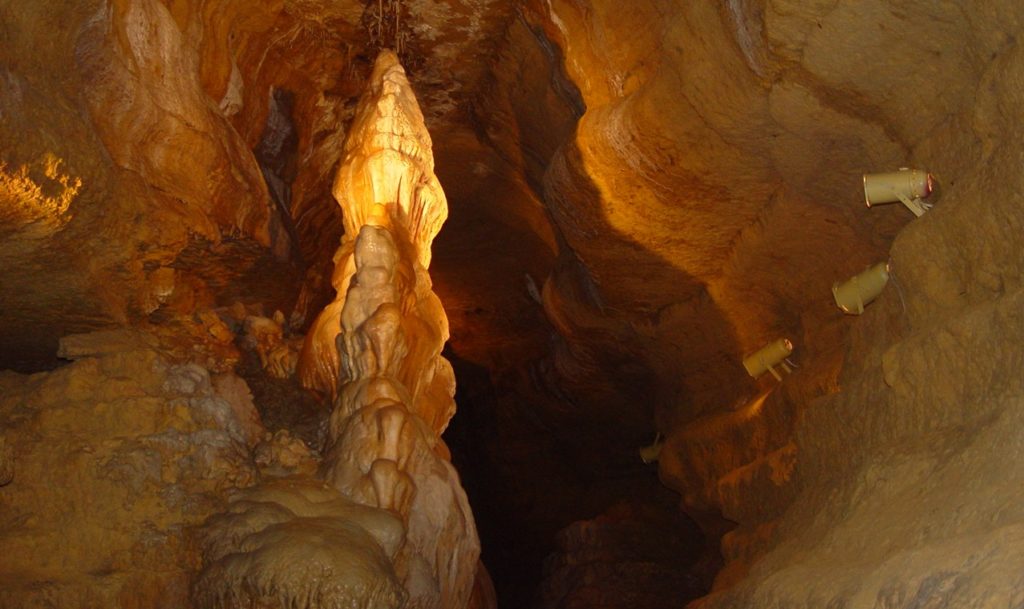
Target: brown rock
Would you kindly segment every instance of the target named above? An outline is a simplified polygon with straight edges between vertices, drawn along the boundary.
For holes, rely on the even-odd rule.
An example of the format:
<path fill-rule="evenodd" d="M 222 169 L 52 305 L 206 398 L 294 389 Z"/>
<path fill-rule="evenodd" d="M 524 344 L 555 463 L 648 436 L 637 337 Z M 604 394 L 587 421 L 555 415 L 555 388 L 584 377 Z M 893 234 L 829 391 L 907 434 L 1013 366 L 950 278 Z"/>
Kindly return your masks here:
<path fill-rule="evenodd" d="M 65 342 L 74 348 L 77 360 L 54 372 L 30 376 L 0 374 L 0 425 L 4 430 L 0 467 L 8 481 L 12 455 L 17 456 L 14 482 L 0 489 L 0 501 L 8 517 L 0 526 L 6 558 L 0 562 L 0 577 L 6 582 L 0 595 L 0 605 L 15 607 L 49 603 L 61 606 L 130 606 L 134 602 L 149 603 L 178 602 L 187 597 L 188 574 L 195 559 L 187 543 L 186 528 L 199 523 L 216 509 L 225 490 L 252 484 L 256 475 L 244 444 L 224 429 L 231 427 L 228 404 L 211 399 L 208 374 L 200 368 L 172 366 L 155 350 L 134 348 L 155 338 L 138 337 L 128 352 L 112 351 L 118 343 L 92 335 Z M 83 352 L 87 341 L 95 346 L 92 356 Z"/>

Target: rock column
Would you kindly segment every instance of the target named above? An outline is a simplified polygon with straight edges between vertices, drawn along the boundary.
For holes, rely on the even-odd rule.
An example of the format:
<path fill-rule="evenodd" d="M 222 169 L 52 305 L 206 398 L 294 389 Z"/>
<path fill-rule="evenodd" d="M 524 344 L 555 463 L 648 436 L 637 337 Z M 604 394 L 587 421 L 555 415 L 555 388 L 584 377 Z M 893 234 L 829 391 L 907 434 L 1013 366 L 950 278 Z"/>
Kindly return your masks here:
<path fill-rule="evenodd" d="M 450 364 L 439 354 L 448 336 L 448 321 L 428 275 L 431 243 L 448 214 L 445 196 L 433 171 L 432 144 L 414 95 L 395 55 L 385 50 L 379 57 L 347 138 L 344 157 L 332 190 L 343 210 L 345 234 L 335 256 L 333 283 L 338 296 L 318 317 L 306 340 L 299 362 L 299 377 L 306 386 L 329 392 L 334 398 L 327 449 L 320 475 L 330 484 L 358 503 L 393 511 L 406 526 L 406 543 L 396 558 L 396 568 L 409 594 L 409 607 L 461 608 L 468 604 L 478 564 L 479 544 L 470 508 L 440 436 L 454 412 L 454 376 Z"/>

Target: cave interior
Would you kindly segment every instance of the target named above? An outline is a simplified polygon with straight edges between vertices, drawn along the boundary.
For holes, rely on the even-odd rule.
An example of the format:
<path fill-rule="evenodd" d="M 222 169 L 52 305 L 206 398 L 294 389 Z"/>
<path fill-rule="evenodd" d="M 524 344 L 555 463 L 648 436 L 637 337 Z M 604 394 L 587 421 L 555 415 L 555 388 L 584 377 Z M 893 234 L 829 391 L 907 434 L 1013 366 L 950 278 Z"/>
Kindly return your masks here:
<path fill-rule="evenodd" d="M 7 608 L 312 609 L 346 607 L 431 609 L 1024 607 L 1024 48 L 1024 6 L 1015 0 L 971 4 L 933 0 L 634 0 L 7 0 L 0 5 L 0 551 L 0 606 Z"/>

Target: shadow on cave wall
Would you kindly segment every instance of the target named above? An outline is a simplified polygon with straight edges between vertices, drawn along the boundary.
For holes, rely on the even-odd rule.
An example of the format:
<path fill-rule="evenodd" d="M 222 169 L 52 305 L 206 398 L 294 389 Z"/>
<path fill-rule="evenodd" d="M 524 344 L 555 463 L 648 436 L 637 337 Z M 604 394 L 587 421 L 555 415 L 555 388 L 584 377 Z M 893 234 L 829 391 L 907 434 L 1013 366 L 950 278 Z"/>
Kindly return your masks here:
<path fill-rule="evenodd" d="M 594 519 L 604 514 L 634 514 L 652 517 L 648 536 L 640 535 L 633 556 L 606 554 L 597 561 L 662 561 L 662 567 L 688 579 L 661 578 L 661 582 L 609 580 L 602 594 L 621 595 L 618 607 L 641 601 L 612 586 L 649 590 L 653 584 L 668 608 L 706 593 L 720 563 L 717 537 L 706 539 L 700 527 L 679 512 L 679 496 L 659 482 L 656 464 L 643 464 L 637 451 L 654 439 L 656 411 L 691 401 L 685 377 L 665 377 L 679 362 L 670 360 L 679 348 L 707 349 L 707 345 L 671 345 L 679 336 L 677 324 L 674 337 L 643 336 L 603 303 L 601 288 L 555 228 L 556 254 L 543 244 L 487 211 L 489 188 L 468 187 L 467 182 L 484 178 L 454 164 L 438 137 L 438 173 L 449 192 L 450 218 L 435 243 L 432 274 L 451 321 L 452 340 L 444 352 L 456 371 L 458 410 L 445 435 L 471 502 L 481 536 L 484 563 L 491 572 L 502 608 L 545 606 L 568 601 L 551 581 L 570 577 L 561 566 L 574 550 L 572 536 L 558 533 L 574 522 Z M 709 297 L 693 299 L 692 294 L 707 294 L 696 280 L 604 223 L 595 232 L 644 261 L 643 272 L 659 276 L 691 300 L 693 336 L 713 337 L 718 353 L 740 353 L 731 326 Z M 531 300 L 526 275 L 547 281 L 565 305 L 571 327 L 567 335 L 558 334 L 539 302 Z M 754 389 L 734 359 L 725 373 L 736 381 L 719 392 L 734 396 Z M 597 188 L 582 176 L 576 176 L 577 194 L 599 201 Z M 534 197 L 543 200 L 541 181 L 527 176 Z M 613 535 L 602 516 L 595 535 Z M 660 539 L 674 551 L 660 554 L 652 540 Z M 676 531 L 656 530 L 670 522 Z"/>
<path fill-rule="evenodd" d="M 712 394 L 725 401 L 711 406 L 720 408 L 754 388 L 737 360 L 740 350 L 729 322 L 697 280 L 613 228 L 603 214 L 599 191 L 582 170 L 573 176 L 573 209 L 590 210 L 589 227 L 602 246 L 627 253 L 642 266 L 623 261 L 613 272 L 640 272 L 673 289 L 662 301 L 673 308 L 673 336 L 659 335 L 656 330 L 666 308 L 644 311 L 609 304 L 606 292 L 615 286 L 600 286 L 565 236 L 545 182 L 554 161 L 575 154 L 575 128 L 586 109 L 582 96 L 565 72 L 559 46 L 520 15 L 507 32 L 512 52 L 502 56 L 471 115 L 471 134 L 432 133 L 437 173 L 449 200 L 449 219 L 433 245 L 432 279 L 449 317 L 452 337 L 444 353 L 456 369 L 458 410 L 445 435 L 473 508 L 482 542 L 482 556 L 495 584 L 500 606 L 509 609 L 537 606 L 650 606 L 654 597 L 673 607 L 705 593 L 719 564 L 717 537 L 706 539 L 697 525 L 679 512 L 679 496 L 659 482 L 656 464 L 644 464 L 637 454 L 676 411 L 699 412 L 693 401 Z M 661 561 L 666 570 L 694 578 L 605 582 L 591 572 L 605 599 L 566 597 L 556 584 L 574 576 L 562 568 L 579 545 L 571 533 L 558 534 L 572 523 L 594 519 L 594 535 L 612 534 L 604 515 L 622 519 L 651 517 L 649 535 L 638 535 L 637 554 L 606 553 L 600 561 Z M 663 539 L 668 557 L 638 539 Z M 656 331 L 643 334 L 629 322 L 639 320 Z M 654 585 L 658 594 L 639 598 L 636 591 Z M 711 358 L 684 358 L 686 351 L 712 353 Z M 609 563 L 605 567 L 624 574 L 633 572 Z M 668 523 L 686 540 L 674 541 Z"/>

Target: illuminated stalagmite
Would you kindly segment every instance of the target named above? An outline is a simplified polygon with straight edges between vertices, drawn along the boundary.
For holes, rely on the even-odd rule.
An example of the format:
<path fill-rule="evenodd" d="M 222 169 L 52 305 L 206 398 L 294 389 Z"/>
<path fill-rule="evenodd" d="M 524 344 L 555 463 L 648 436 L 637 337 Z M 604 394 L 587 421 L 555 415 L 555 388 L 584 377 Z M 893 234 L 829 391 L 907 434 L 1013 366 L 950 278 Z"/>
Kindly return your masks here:
<path fill-rule="evenodd" d="M 385 50 L 379 58 L 347 140 L 333 193 L 343 208 L 346 232 L 335 258 L 334 284 L 339 295 L 317 319 L 304 345 L 298 371 L 305 384 L 335 395 L 321 477 L 348 500 L 336 499 L 304 481 L 291 480 L 237 497 L 229 513 L 215 518 L 207 525 L 206 566 L 196 593 L 206 604 L 228 607 L 263 598 L 312 606 L 346 602 L 379 607 L 460 608 L 468 605 L 478 566 L 479 543 L 468 503 L 440 436 L 454 412 L 454 376 L 450 364 L 439 354 L 448 334 L 447 319 L 427 275 L 431 242 L 446 217 L 446 199 L 433 172 L 430 140 L 418 105 L 395 55 Z M 332 534 L 345 549 L 312 542 Z M 310 568 L 322 570 L 324 577 L 300 575 Z M 399 543 L 391 519 L 400 520 Z M 302 550 L 312 543 L 316 553 Z M 355 548 L 372 548 L 368 554 Z"/>
<path fill-rule="evenodd" d="M 357 502 L 398 512 L 407 527 L 407 544 L 398 558 L 414 606 L 464 607 L 471 591 L 479 548 L 470 509 L 439 437 L 454 412 L 454 374 L 440 352 L 448 333 L 447 319 L 427 275 L 431 242 L 447 216 L 445 196 L 433 172 L 430 137 L 404 71 L 393 54 L 385 51 L 379 58 L 347 140 L 345 158 L 335 180 L 334 195 L 343 208 L 346 233 L 335 258 L 334 284 L 339 295 L 317 320 L 305 344 L 300 371 L 304 380 L 325 379 L 330 390 L 340 378 L 339 393 L 330 422 L 329 444 L 322 472 L 330 483 Z"/>
<path fill-rule="evenodd" d="M 304 385 L 334 394 L 340 384 L 355 378 L 351 370 L 344 370 L 338 358 L 353 354 L 353 344 L 335 344 L 335 338 L 343 329 L 348 336 L 370 311 L 356 312 L 377 301 L 398 304 L 408 332 L 410 357 L 403 357 L 401 381 L 416 394 L 428 389 L 438 370 L 435 406 L 442 406 L 454 380 L 445 360 L 437 356 L 448 335 L 447 319 L 427 276 L 431 243 L 448 215 L 445 196 L 434 173 L 431 141 L 414 95 L 395 56 L 386 51 L 378 58 L 371 80 L 349 132 L 344 151 L 344 161 L 337 174 L 332 192 L 342 208 L 345 234 L 336 255 L 332 283 L 339 296 L 318 316 L 303 348 L 298 373 Z M 377 259 L 373 266 L 402 274 L 383 281 L 390 287 L 369 288 L 370 276 L 385 270 L 373 271 L 358 285 L 355 299 L 368 304 L 350 306 L 348 326 L 343 319 L 343 310 L 359 256 L 355 246 L 364 226 L 369 225 L 384 226 L 394 242 L 391 247 L 402 264 L 380 258 L 379 246 L 366 244 L 364 251 Z M 435 431 L 441 432 L 452 412 L 429 412 L 425 410 L 418 413 L 427 420 L 436 419 Z M 404 301 L 398 302 L 395 295 L 367 295 L 373 289 L 402 291 Z M 366 237 L 379 243 L 384 238 Z"/>

